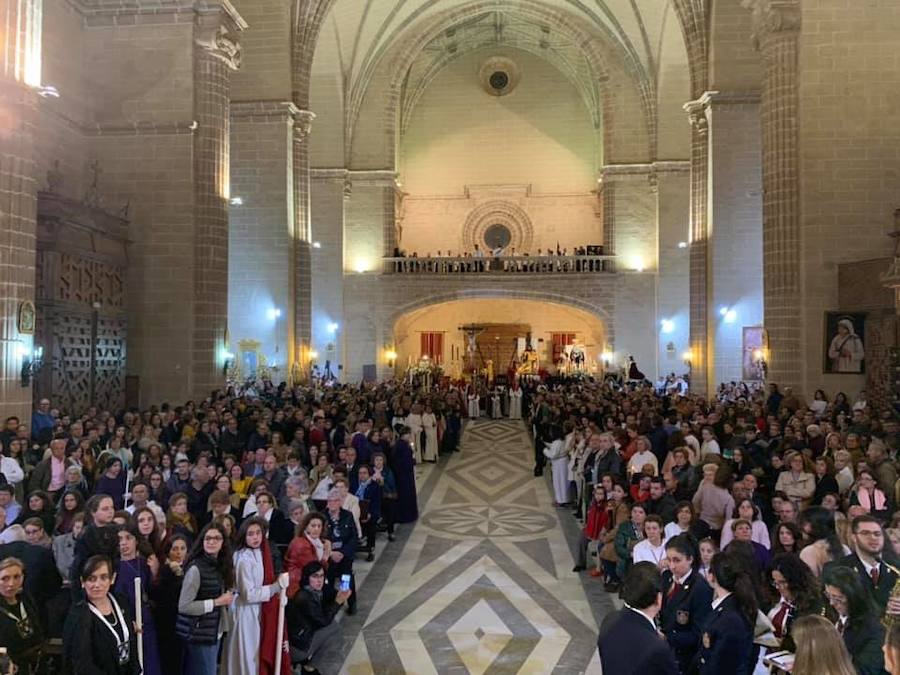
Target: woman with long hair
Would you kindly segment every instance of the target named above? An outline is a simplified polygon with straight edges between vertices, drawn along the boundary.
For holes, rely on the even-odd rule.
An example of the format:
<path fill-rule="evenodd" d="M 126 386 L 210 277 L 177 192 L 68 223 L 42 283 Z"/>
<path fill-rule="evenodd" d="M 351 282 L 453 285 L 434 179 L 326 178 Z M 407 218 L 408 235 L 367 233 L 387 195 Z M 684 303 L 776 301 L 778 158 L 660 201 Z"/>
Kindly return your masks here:
<path fill-rule="evenodd" d="M 864 588 L 857 572 L 850 567 L 830 566 L 825 569 L 823 577 L 826 598 L 837 617 L 834 625 L 843 640 L 855 668 L 859 675 L 882 675 L 884 671 L 884 655 L 881 650 L 884 639 L 884 627 L 878 619 L 878 611 L 868 593 Z M 795 624 L 795 643 L 797 641 Z"/>
<path fill-rule="evenodd" d="M 102 555 L 95 555 L 87 559 L 80 573 L 79 579 L 84 592 L 84 599 L 74 604 L 67 615 L 63 639 L 66 657 L 76 675 L 137 675 L 142 672 L 138 661 L 137 635 L 134 629 L 134 616 L 127 600 L 114 594 L 112 588 L 115 576 L 115 566 L 111 559 Z"/>
<path fill-rule="evenodd" d="M 774 539 L 772 549 L 773 556 L 782 553 L 790 553 L 799 555 L 800 551 L 804 545 L 804 537 L 803 533 L 795 523 L 786 522 L 788 523 L 779 523 L 774 529 Z"/>
<path fill-rule="evenodd" d="M 711 536 L 718 539 L 725 521 L 732 515 L 735 506 L 733 497 L 730 492 L 733 482 L 733 478 L 730 467 L 726 464 L 706 463 L 703 467 L 703 473 L 704 477 L 692 500 L 693 505 L 701 520 L 709 526 Z"/>
<path fill-rule="evenodd" d="M 791 671 L 792 675 L 858 675 L 844 644 L 834 626 L 827 618 L 817 615 L 807 615 L 795 621 L 793 636 L 796 645 L 795 658 Z"/>
<path fill-rule="evenodd" d="M 318 561 L 327 569 L 331 551 L 331 542 L 323 538 L 326 523 L 325 518 L 321 513 L 313 512 L 307 514 L 301 523 L 296 529 L 295 536 L 288 548 L 285 558 L 285 570 L 290 576 L 290 584 L 288 588 L 288 596 L 292 598 L 299 589 L 302 571 L 306 564 L 313 561 Z"/>
<path fill-rule="evenodd" d="M 750 498 L 744 498 L 737 502 L 731 518 L 724 523 L 720 545 L 723 550 L 733 538 L 732 526 L 736 520 L 741 519 L 751 522 L 752 541 L 762 546 L 766 549 L 771 549 L 769 531 L 761 517 L 761 513 L 757 505 Z"/>
<path fill-rule="evenodd" d="M 95 488 L 95 494 L 107 494 L 113 499 L 116 509 L 120 510 L 124 508 L 124 495 L 126 488 L 126 484 L 127 474 L 122 460 L 118 456 L 105 457 L 106 463 L 102 473 L 97 482 Z"/>
<path fill-rule="evenodd" d="M 768 569 L 771 586 L 777 599 L 767 614 L 772 624 L 774 636 L 782 641 L 782 648 L 790 650 L 792 645 L 790 633 L 793 622 L 799 617 L 819 613 L 823 608 L 821 592 L 818 581 L 808 566 L 795 554 L 779 554 L 774 557 Z"/>
<path fill-rule="evenodd" d="M 74 518 L 76 514 L 83 512 L 85 500 L 80 492 L 75 491 L 65 493 L 61 498 L 57 510 L 56 524 L 53 533 L 57 535 L 62 535 L 67 534 L 71 531 Z"/>
<path fill-rule="evenodd" d="M 271 622 L 271 612 L 264 611 L 270 600 L 275 599 L 275 619 L 277 623 L 279 590 L 288 586 L 288 573 L 276 577 L 266 534 L 267 523 L 260 517 L 251 517 L 244 521 L 239 529 L 234 559 L 237 599 L 233 607 L 233 628 L 229 633 L 224 662 L 226 675 L 255 675 L 259 673 L 272 673 L 274 666 L 274 653 L 276 625 Z M 289 659 L 282 659 L 290 673 Z"/>
<path fill-rule="evenodd" d="M 142 629 L 141 638 L 143 649 L 143 675 L 162 675 L 155 626 L 149 600 L 149 592 L 159 570 L 159 565 L 154 555 L 152 567 L 141 555 L 138 547 L 139 535 L 136 525 L 128 525 L 118 531 L 120 556 L 115 579 L 114 590 L 119 596 L 129 599 L 132 608 L 136 608 L 135 579 L 141 578 L 141 611 Z"/>
<path fill-rule="evenodd" d="M 711 616 L 703 630 L 699 655 L 699 675 L 719 675 L 723 673 L 738 675 L 750 675 L 753 670 L 753 648 L 754 630 L 758 609 L 752 581 L 743 566 L 726 553 L 718 553 L 712 559 L 708 576 L 708 581 L 713 591 L 713 607 Z"/>
<path fill-rule="evenodd" d="M 849 549 L 845 551 L 836 533 L 834 518 L 834 513 L 820 506 L 807 508 L 801 515 L 801 527 L 807 536 L 809 543 L 800 551 L 800 559 L 809 566 L 815 576 L 819 577 L 825 565 L 833 560 L 837 560 L 850 553 Z"/>
<path fill-rule="evenodd" d="M 189 555 L 179 598 L 176 632 L 185 641 L 185 675 L 217 675 L 217 660 L 222 634 L 228 631 L 230 621 L 227 610 L 234 598 L 232 591 L 235 581 L 231 550 L 224 529 L 212 522 L 202 529 L 194 544 Z"/>
<path fill-rule="evenodd" d="M 132 515 L 132 519 L 137 528 L 138 534 L 138 546 L 141 553 L 149 562 L 150 556 L 154 556 L 157 560 L 161 559 L 162 547 L 163 541 L 155 512 L 150 507 L 144 506 L 136 509 Z"/>
<path fill-rule="evenodd" d="M 56 515 L 54 511 L 53 501 L 47 492 L 42 490 L 35 490 L 28 494 L 27 500 L 14 524 L 24 525 L 25 521 L 31 518 L 38 518 L 42 521 L 45 532 L 53 534 L 55 525 Z"/>
<path fill-rule="evenodd" d="M 74 591 L 79 592 L 81 587 L 79 583 L 84 565 L 89 558 L 99 555 L 109 558 L 111 562 L 111 574 L 115 569 L 115 564 L 119 556 L 118 535 L 118 527 L 114 525 L 115 510 L 113 500 L 109 495 L 98 494 L 91 497 L 85 504 L 85 528 L 82 534 L 75 542 L 74 555 L 70 576 L 71 586 Z"/>
<path fill-rule="evenodd" d="M 587 564 L 587 553 L 591 544 L 599 547 L 607 529 L 609 515 L 606 509 L 606 490 L 600 483 L 593 486 L 593 495 L 582 532 L 580 540 L 578 559 L 572 572 L 585 571 Z M 603 575 L 601 560 L 598 554 L 595 569 L 591 571 L 591 576 L 599 576 Z"/>
<path fill-rule="evenodd" d="M 151 589 L 151 596 L 154 600 L 153 607 L 162 671 L 165 675 L 181 675 L 184 667 L 184 643 L 175 630 L 178 613 L 178 603 L 184 577 L 184 564 L 186 560 L 190 543 L 185 535 L 175 534 L 166 541 L 161 551 L 161 563 L 157 583 Z"/>

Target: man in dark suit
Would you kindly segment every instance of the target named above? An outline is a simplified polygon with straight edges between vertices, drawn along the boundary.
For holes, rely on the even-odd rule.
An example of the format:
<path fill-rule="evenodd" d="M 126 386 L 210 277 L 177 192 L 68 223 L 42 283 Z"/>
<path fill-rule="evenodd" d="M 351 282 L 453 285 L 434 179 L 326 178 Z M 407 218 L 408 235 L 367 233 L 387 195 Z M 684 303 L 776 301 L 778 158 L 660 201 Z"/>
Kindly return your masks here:
<path fill-rule="evenodd" d="M 700 647 L 702 629 L 711 611 L 713 592 L 707 581 L 693 568 L 696 555 L 695 546 L 690 535 L 683 534 L 671 538 L 666 544 L 666 556 L 669 561 L 670 569 L 663 574 L 663 598 L 659 621 L 661 631 L 674 651 L 682 673 L 687 673 Z"/>
<path fill-rule="evenodd" d="M 885 537 L 882 524 L 876 517 L 864 515 L 855 518 L 851 525 L 853 537 L 855 541 L 855 552 L 827 564 L 826 569 L 833 565 L 849 567 L 856 571 L 864 588 L 879 608 L 879 612 L 900 616 L 900 599 L 891 599 L 892 591 L 898 579 L 897 572 L 885 563 L 882 558 L 885 544 Z"/>
<path fill-rule="evenodd" d="M 660 610 L 662 602 L 662 582 L 657 567 L 649 562 L 640 562 L 630 568 L 621 587 L 621 595 L 626 607 L 607 615 L 601 626 L 598 641 L 598 646 L 603 672 L 618 675 L 676 675 L 680 672 L 675 656 L 664 637 L 656 630 L 655 619 Z"/>

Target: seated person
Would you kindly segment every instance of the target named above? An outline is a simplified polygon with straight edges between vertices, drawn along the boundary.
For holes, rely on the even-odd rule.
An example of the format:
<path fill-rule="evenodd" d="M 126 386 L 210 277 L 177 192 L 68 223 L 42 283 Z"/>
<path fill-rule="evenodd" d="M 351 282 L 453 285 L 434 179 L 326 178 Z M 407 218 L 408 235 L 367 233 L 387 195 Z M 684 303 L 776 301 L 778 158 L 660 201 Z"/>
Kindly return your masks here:
<path fill-rule="evenodd" d="M 335 644 L 341 627 L 334 621 L 336 615 L 345 604 L 352 591 L 341 591 L 326 583 L 326 570 L 319 561 L 313 561 L 306 564 L 303 568 L 299 591 L 289 602 L 286 611 L 286 620 L 293 664 L 300 664 L 303 673 L 315 674 L 319 672 L 312 663 L 317 655 L 321 654 L 329 643 Z"/>

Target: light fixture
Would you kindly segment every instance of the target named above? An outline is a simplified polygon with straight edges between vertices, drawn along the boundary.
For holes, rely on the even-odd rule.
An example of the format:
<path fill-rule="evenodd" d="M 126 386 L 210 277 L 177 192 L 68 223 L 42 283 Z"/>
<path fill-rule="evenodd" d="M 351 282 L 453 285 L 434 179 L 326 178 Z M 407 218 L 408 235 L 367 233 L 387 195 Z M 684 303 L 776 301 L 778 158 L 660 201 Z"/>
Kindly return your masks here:
<path fill-rule="evenodd" d="M 310 350 L 309 353 L 309 358 L 311 361 L 315 361 L 318 357 L 319 356 L 318 352 L 314 350 Z"/>
<path fill-rule="evenodd" d="M 719 314 L 723 317 L 725 317 L 729 311 L 728 307 L 722 306 L 724 307 L 720 307 L 719 312 Z"/>
<path fill-rule="evenodd" d="M 238 196 L 236 197 L 232 197 L 230 200 L 230 204 L 233 206 L 238 206 L 243 205 L 243 201 L 242 197 Z"/>
<path fill-rule="evenodd" d="M 335 322 L 332 322 L 327 325 L 328 332 L 332 333 L 332 334 L 337 332 L 339 328 L 339 324 Z"/>
<path fill-rule="evenodd" d="M 281 317 L 281 310 L 278 308 L 272 308 L 267 311 L 267 315 L 270 320 L 275 320 Z"/>
<path fill-rule="evenodd" d="M 385 350 L 385 358 L 387 361 L 389 367 L 393 368 L 398 355 L 396 351 L 392 349 Z"/>
<path fill-rule="evenodd" d="M 678 246 L 679 249 L 685 249 L 688 247 L 688 243 L 684 241 L 680 241 L 677 246 Z"/>
<path fill-rule="evenodd" d="M 675 321 L 668 319 L 663 319 L 661 322 L 661 333 L 668 334 L 673 332 L 675 328 Z"/>
<path fill-rule="evenodd" d="M 603 352 L 600 356 L 602 361 L 608 363 L 612 360 L 613 356 L 613 353 L 606 351 L 607 352 Z"/>
<path fill-rule="evenodd" d="M 631 259 L 631 265 L 634 270 L 638 272 L 644 272 L 644 259 L 640 256 L 633 256 Z"/>
<path fill-rule="evenodd" d="M 724 316 L 724 321 L 727 323 L 732 323 L 736 320 L 737 316 L 737 312 L 733 309 L 729 309 Z"/>
<path fill-rule="evenodd" d="M 692 352 L 690 351 L 686 351 L 682 353 L 682 357 L 683 361 L 688 362 L 692 361 Z"/>
<path fill-rule="evenodd" d="M 44 98 L 59 98 L 60 94 L 58 90 L 55 86 L 51 85 L 44 85 L 36 88 L 37 94 Z"/>
<path fill-rule="evenodd" d="M 369 267 L 369 261 L 365 258 L 360 257 L 355 260 L 354 269 L 357 273 L 364 273 L 368 271 Z"/>
<path fill-rule="evenodd" d="M 43 347 L 35 346 L 32 351 L 23 345 L 19 347 L 19 352 L 23 359 L 20 373 L 21 387 L 29 387 L 31 380 L 43 367 Z"/>
<path fill-rule="evenodd" d="M 312 247 L 315 249 L 320 249 L 321 247 L 321 243 L 317 241 L 315 241 L 312 243 Z"/>

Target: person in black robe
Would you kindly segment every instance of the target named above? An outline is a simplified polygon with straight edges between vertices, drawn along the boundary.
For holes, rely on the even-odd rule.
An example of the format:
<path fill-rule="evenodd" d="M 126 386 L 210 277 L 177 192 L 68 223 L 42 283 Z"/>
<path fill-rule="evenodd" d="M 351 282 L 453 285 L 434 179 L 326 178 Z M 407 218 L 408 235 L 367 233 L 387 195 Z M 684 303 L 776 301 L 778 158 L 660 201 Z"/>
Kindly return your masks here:
<path fill-rule="evenodd" d="M 409 523 L 418 520 L 418 510 L 414 468 L 415 464 L 412 448 L 410 444 L 410 429 L 403 426 L 400 430 L 400 436 L 395 445 L 392 455 L 392 468 L 395 476 L 398 494 L 395 515 L 395 523 Z"/>

